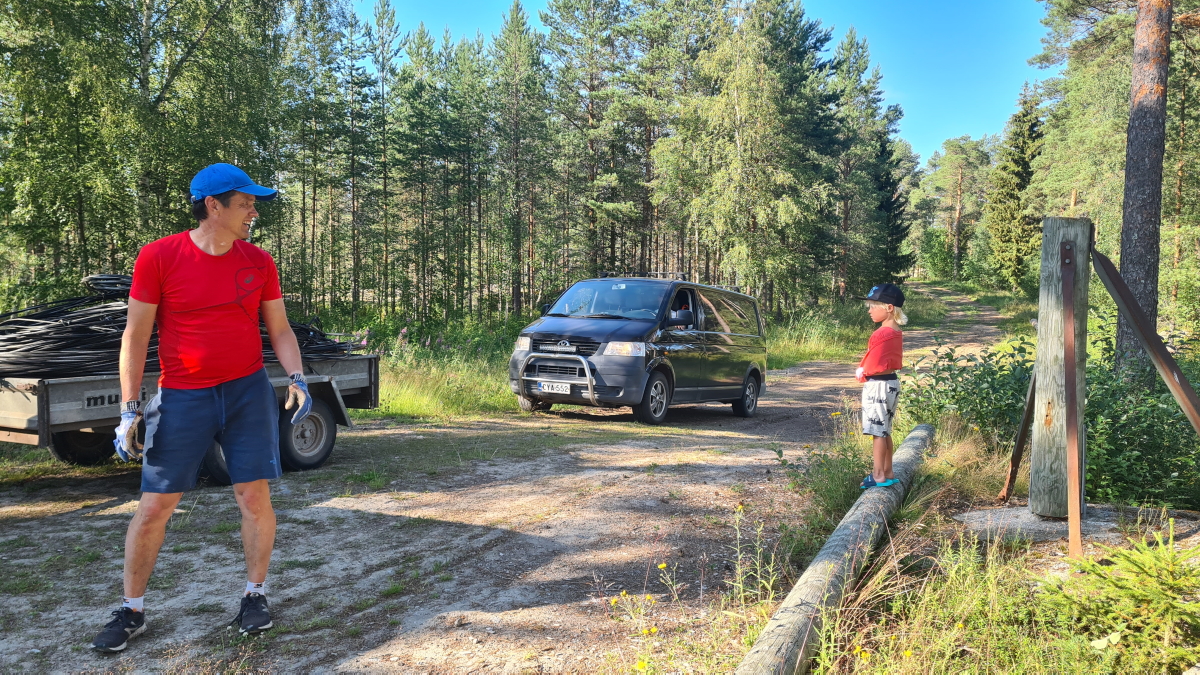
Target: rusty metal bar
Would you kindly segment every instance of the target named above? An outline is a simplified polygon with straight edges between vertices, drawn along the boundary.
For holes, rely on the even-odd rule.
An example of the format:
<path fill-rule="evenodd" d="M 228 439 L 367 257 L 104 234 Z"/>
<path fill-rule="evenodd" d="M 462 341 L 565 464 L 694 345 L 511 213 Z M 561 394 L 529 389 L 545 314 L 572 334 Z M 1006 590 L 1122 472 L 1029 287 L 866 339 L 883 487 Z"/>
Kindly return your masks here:
<path fill-rule="evenodd" d="M 1067 464 L 1069 556 L 1073 558 L 1081 558 L 1083 554 L 1082 546 L 1081 525 L 1082 484 L 1080 472 L 1081 460 L 1080 454 L 1076 354 L 1075 336 L 1076 332 L 1074 299 L 1075 275 L 1080 253 L 1072 241 L 1062 241 L 1060 245 L 1063 303 L 1064 368 L 1065 372 L 1064 389 Z"/>
<path fill-rule="evenodd" d="M 1127 320 L 1148 354 L 1158 373 L 1198 434 L 1200 434 L 1200 399 L 1167 350 L 1156 330 L 1150 323 L 1112 262 L 1098 251 L 1093 251 L 1094 268 L 1115 302 L 1120 312 Z"/>
<path fill-rule="evenodd" d="M 1036 371 L 1031 374 L 1024 410 L 1014 443 L 1008 474 L 1003 488 L 997 498 L 998 503 L 1006 503 L 1011 496 L 1023 457 L 1024 450 L 1029 440 L 1034 411 L 1034 405 L 1036 390 Z"/>

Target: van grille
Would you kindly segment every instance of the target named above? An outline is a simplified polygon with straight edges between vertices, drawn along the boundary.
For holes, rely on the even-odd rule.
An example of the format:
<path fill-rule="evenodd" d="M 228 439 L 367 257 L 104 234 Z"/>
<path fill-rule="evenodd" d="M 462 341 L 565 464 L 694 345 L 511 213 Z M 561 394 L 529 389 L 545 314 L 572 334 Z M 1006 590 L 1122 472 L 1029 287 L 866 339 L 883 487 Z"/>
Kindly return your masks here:
<path fill-rule="evenodd" d="M 576 351 L 572 352 L 563 352 L 587 356 L 594 355 L 598 350 L 600 343 L 596 342 L 576 341 L 570 341 L 572 346 L 576 347 Z M 532 349 L 536 352 L 557 352 L 554 348 L 558 346 L 559 340 L 534 340 Z"/>
<path fill-rule="evenodd" d="M 543 364 L 538 364 L 536 372 L 539 375 L 561 375 L 582 378 L 586 377 L 583 368 L 579 367 L 575 367 Z"/>

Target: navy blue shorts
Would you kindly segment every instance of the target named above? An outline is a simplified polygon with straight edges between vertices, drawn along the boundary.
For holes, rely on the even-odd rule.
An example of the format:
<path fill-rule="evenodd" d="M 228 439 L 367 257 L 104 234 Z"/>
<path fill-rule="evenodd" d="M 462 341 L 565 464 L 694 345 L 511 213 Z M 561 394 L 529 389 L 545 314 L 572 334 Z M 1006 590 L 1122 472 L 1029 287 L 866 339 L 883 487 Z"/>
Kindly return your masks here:
<path fill-rule="evenodd" d="M 279 452 L 279 406 L 265 369 L 253 374 L 211 387 L 196 389 L 160 388 L 158 393 L 147 405 L 144 413 L 146 426 L 141 490 L 153 493 L 180 493 L 195 487 L 203 458 L 215 441 L 221 444 L 232 482 L 241 483 L 281 477 Z"/>

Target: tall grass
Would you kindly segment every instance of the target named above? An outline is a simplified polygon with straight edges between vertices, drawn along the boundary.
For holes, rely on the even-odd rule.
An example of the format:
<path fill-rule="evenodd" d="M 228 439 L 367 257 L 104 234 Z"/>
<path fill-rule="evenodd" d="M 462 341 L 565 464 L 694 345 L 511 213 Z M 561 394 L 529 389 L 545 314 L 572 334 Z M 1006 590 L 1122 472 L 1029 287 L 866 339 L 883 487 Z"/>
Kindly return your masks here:
<path fill-rule="evenodd" d="M 982 542 L 948 525 L 938 505 L 990 502 L 1002 482 L 1008 463 L 1003 453 L 994 453 L 984 435 L 952 415 L 940 419 L 931 454 L 893 523 L 890 539 L 882 546 L 840 607 L 825 614 L 821 644 L 811 666 L 815 673 L 1009 673 L 1178 672 L 1200 660 L 1196 639 L 1200 634 L 1200 547 L 1178 550 L 1169 521 L 1141 528 L 1128 549 L 1102 548 L 1103 560 L 1075 562 L 1075 573 L 1066 577 L 1043 573 L 1043 555 L 1023 545 L 1000 541 Z M 1018 479 L 1018 492 L 1027 490 L 1027 473 Z M 1165 525 L 1165 535 L 1150 530 Z"/>
<path fill-rule="evenodd" d="M 850 360 L 865 352 L 867 341 L 877 326 L 870 319 L 862 302 L 851 301 L 844 303 L 834 303 L 812 308 L 768 325 L 767 333 L 768 351 L 768 367 L 772 369 L 786 368 L 800 362 L 818 360 Z M 947 313 L 946 304 L 934 296 L 909 290 L 904 309 L 909 318 L 908 328 L 929 328 L 938 326 Z"/>

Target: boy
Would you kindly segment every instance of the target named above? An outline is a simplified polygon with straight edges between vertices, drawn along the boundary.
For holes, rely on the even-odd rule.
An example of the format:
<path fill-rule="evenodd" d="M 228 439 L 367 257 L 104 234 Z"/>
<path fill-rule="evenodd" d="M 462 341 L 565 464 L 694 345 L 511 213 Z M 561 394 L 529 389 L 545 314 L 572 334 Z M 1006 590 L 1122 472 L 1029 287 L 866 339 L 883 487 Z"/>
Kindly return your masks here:
<path fill-rule="evenodd" d="M 892 468 L 893 446 L 891 432 L 899 390 L 899 380 L 896 373 L 902 366 L 903 334 L 900 328 L 908 322 L 902 308 L 905 299 L 903 292 L 894 284 L 886 283 L 873 287 L 864 299 L 872 321 L 882 324 L 869 339 L 867 351 L 856 371 L 856 380 L 864 383 L 861 411 L 863 434 L 873 436 L 873 470 L 861 483 L 860 488 L 885 487 L 896 483 Z"/>

